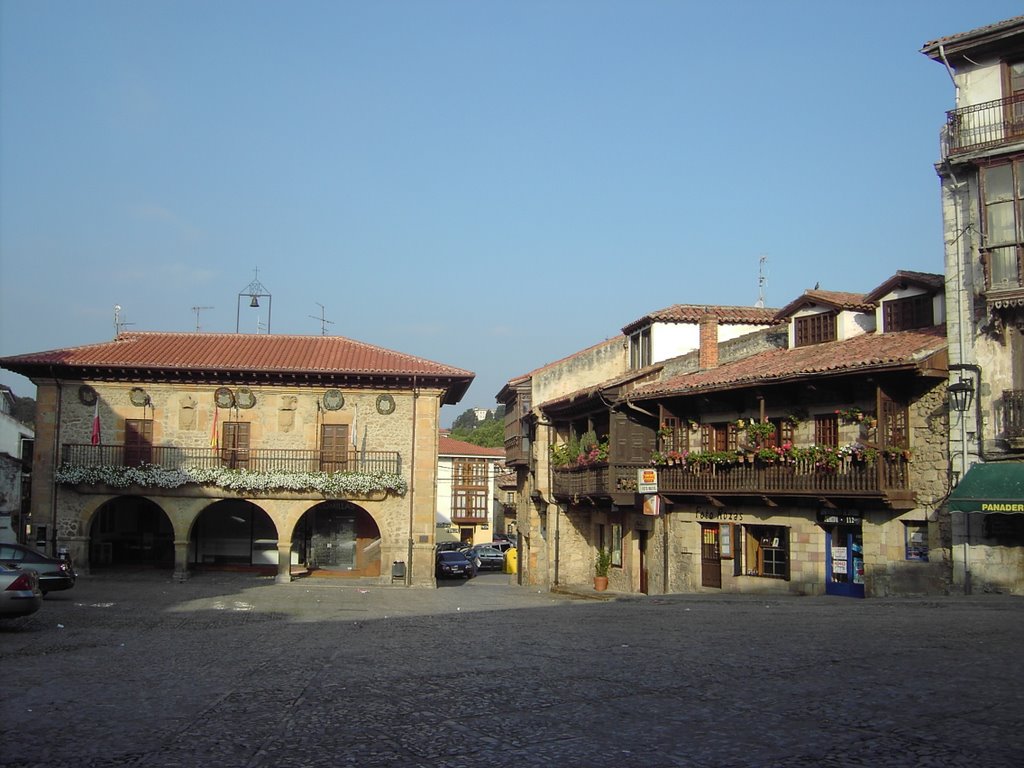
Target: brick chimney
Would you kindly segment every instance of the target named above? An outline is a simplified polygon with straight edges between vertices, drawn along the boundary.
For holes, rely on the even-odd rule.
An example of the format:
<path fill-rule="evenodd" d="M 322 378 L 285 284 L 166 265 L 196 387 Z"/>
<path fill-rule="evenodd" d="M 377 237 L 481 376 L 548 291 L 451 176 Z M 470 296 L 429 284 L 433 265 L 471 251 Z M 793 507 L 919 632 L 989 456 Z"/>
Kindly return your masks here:
<path fill-rule="evenodd" d="M 705 312 L 701 317 L 699 323 L 699 367 L 701 371 L 718 367 L 718 317 L 710 312 Z"/>

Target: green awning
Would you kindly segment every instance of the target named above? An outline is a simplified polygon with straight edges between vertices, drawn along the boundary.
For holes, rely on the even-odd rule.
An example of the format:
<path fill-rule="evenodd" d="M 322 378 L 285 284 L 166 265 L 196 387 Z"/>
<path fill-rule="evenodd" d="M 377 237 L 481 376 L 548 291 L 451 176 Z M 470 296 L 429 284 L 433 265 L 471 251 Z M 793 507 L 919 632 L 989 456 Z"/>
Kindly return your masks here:
<path fill-rule="evenodd" d="M 994 462 L 973 465 L 948 497 L 950 511 L 993 513 L 1024 513 L 1024 462 Z"/>

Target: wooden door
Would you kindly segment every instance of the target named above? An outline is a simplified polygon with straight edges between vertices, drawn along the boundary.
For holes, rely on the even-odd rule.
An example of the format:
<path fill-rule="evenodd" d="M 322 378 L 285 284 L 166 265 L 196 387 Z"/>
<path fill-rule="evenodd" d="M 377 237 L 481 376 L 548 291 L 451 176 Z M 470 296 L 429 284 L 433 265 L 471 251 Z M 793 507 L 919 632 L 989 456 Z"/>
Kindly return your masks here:
<path fill-rule="evenodd" d="M 701 551 L 701 584 L 706 587 L 721 588 L 722 584 L 720 540 L 719 524 L 709 524 L 701 523 L 702 540 Z"/>
<path fill-rule="evenodd" d="M 347 470 L 347 464 L 349 440 L 349 425 L 330 425 L 324 424 L 321 428 L 320 471 L 327 472 L 338 472 Z"/>
<path fill-rule="evenodd" d="M 221 458 L 223 466 L 235 469 L 249 469 L 250 424 L 246 422 L 224 422 L 221 446 Z"/>
<path fill-rule="evenodd" d="M 153 421 L 146 419 L 126 419 L 125 424 L 124 449 L 124 458 L 125 466 L 138 466 L 145 463 L 151 463 L 152 455 Z"/>

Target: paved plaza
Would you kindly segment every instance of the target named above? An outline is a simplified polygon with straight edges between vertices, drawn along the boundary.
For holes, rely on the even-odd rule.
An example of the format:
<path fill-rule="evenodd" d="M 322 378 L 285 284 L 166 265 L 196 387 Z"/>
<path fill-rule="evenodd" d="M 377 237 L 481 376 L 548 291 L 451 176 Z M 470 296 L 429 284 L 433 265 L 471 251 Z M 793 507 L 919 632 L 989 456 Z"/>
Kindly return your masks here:
<path fill-rule="evenodd" d="M 160 573 L 84 576 L 72 591 L 49 595 L 40 613 L 0 624 L 0 660 L 4 692 L 0 710 L 0 763 L 6 768 L 183 767 L 574 766 L 1017 766 L 1024 751 L 1024 599 L 1005 596 L 867 600 L 810 597 L 656 596 L 595 600 L 516 586 L 500 573 L 426 590 L 308 578 L 287 584 L 248 574 L 200 574 L 181 584 Z"/>

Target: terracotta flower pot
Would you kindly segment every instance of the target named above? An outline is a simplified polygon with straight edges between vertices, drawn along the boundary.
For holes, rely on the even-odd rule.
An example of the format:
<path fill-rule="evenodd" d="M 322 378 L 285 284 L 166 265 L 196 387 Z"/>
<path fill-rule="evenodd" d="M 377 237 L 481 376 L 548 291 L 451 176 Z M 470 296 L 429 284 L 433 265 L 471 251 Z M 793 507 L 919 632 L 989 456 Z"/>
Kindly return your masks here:
<path fill-rule="evenodd" d="M 594 587 L 595 591 L 603 591 L 607 590 L 608 584 L 608 576 L 594 576 Z"/>

